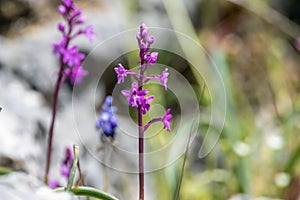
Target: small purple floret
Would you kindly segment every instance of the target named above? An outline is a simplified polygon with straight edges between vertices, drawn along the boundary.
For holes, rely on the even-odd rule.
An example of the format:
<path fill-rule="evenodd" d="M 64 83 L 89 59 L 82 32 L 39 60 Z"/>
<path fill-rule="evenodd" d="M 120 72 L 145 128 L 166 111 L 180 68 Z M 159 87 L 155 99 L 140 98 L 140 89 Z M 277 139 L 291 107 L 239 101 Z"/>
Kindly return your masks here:
<path fill-rule="evenodd" d="M 117 65 L 120 66 L 115 68 L 114 69 L 117 74 L 118 82 L 118 84 L 123 83 L 125 78 L 127 75 L 127 71 L 122 65 L 122 64 Z"/>
<path fill-rule="evenodd" d="M 88 75 L 88 72 L 81 67 L 83 66 L 79 66 L 75 67 L 71 70 L 69 75 L 70 81 L 72 84 L 76 84 L 76 83 L 78 84 L 82 82 L 83 78 L 84 77 Z"/>
<path fill-rule="evenodd" d="M 170 121 L 172 118 L 172 114 L 170 114 L 170 110 L 171 112 L 170 108 L 169 108 L 166 113 L 164 117 L 162 119 L 163 125 L 164 123 L 164 128 L 167 128 L 167 131 L 170 132 Z"/>
<path fill-rule="evenodd" d="M 162 85 L 164 90 L 167 90 L 167 85 L 169 73 L 168 72 L 168 68 L 165 68 L 165 69 L 159 77 L 159 80 Z"/>
<path fill-rule="evenodd" d="M 67 147 L 65 151 L 65 155 L 64 159 L 62 163 L 61 170 L 61 174 L 67 178 L 68 179 L 70 175 L 71 170 L 74 159 L 71 149 L 72 148 Z"/>
<path fill-rule="evenodd" d="M 67 49 L 63 49 L 62 52 L 63 58 L 63 62 L 69 66 L 76 67 L 80 66 L 82 61 L 85 57 L 85 55 L 79 52 L 78 47 L 74 45 L 73 47 Z"/>
<path fill-rule="evenodd" d="M 140 105 L 143 113 L 144 114 L 146 114 L 146 110 L 147 112 L 150 108 L 150 104 L 149 104 L 154 98 L 154 96 L 145 97 L 146 94 L 147 96 L 148 90 L 139 90 L 136 82 L 133 82 L 132 85 L 131 90 L 122 90 L 121 92 L 126 98 L 127 96 L 128 104 L 131 106 L 137 109 Z"/>
<path fill-rule="evenodd" d="M 152 96 L 147 97 L 142 100 L 141 106 L 141 110 L 143 114 L 147 114 L 145 113 L 150 110 L 150 104 L 149 104 L 154 98 L 153 94 Z"/>
<path fill-rule="evenodd" d="M 58 187 L 60 187 L 60 185 L 58 181 L 51 179 L 48 181 L 48 186 L 52 189 L 54 189 Z"/>
<path fill-rule="evenodd" d="M 87 26 L 83 31 L 83 34 L 88 38 L 90 42 L 94 40 L 95 38 L 94 29 L 92 25 Z"/>
<path fill-rule="evenodd" d="M 148 64 L 152 64 L 152 65 L 156 63 L 158 55 L 158 52 L 152 52 L 152 53 L 147 55 L 147 62 Z"/>

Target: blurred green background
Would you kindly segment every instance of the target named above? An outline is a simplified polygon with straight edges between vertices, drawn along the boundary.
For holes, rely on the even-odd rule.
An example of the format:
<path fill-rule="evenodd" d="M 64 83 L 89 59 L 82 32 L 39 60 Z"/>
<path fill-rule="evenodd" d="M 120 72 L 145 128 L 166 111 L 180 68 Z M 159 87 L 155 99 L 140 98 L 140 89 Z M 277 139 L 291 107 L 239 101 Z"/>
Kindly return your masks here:
<path fill-rule="evenodd" d="M 299 52 L 295 41 L 299 35 L 299 2 L 293 1 L 245 1 L 241 0 L 229 1 L 216 1 L 200 1 L 198 9 L 199 19 L 186 23 L 194 25 L 189 28 L 183 26 L 175 22 L 171 23 L 177 28 L 183 30 L 188 34 L 198 38 L 218 65 L 224 80 L 228 103 L 226 121 L 220 140 L 212 152 L 202 160 L 202 170 L 196 168 L 195 156 L 192 151 L 188 156 L 180 196 L 183 199 L 247 199 L 263 196 L 272 199 L 300 199 L 299 184 L 299 155 L 300 151 L 299 138 Z M 176 15 L 174 6 L 170 6 L 168 15 Z M 206 92 L 200 106 L 209 100 L 209 96 Z M 200 122 L 202 128 L 208 124 Z M 180 171 L 180 164 L 176 170 Z M 167 8 L 169 4 L 165 4 Z"/>

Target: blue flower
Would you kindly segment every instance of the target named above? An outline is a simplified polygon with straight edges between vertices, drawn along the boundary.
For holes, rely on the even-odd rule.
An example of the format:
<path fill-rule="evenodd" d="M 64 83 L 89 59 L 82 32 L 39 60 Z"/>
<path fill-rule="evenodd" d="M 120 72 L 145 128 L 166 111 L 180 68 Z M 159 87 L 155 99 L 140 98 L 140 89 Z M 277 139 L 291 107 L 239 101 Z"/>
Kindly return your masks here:
<path fill-rule="evenodd" d="M 117 108 L 114 106 L 112 106 L 112 103 L 113 99 L 111 96 L 107 96 L 101 110 L 102 111 L 100 117 L 97 122 L 96 125 L 96 129 L 98 130 L 102 129 L 103 134 L 104 136 L 114 138 L 115 134 L 115 130 L 118 125 L 118 123 L 116 117 Z"/>

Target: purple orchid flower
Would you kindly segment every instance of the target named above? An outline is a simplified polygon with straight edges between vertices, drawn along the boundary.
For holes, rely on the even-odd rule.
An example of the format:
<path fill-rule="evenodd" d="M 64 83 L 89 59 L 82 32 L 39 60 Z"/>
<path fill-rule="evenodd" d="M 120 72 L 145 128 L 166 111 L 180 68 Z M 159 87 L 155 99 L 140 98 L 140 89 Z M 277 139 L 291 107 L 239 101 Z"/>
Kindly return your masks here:
<path fill-rule="evenodd" d="M 151 80 L 157 80 L 161 83 L 164 90 L 167 90 L 167 85 L 169 73 L 167 68 L 163 71 L 162 71 L 161 75 L 152 75 L 148 76 L 144 75 L 150 65 L 154 65 L 157 61 L 158 56 L 158 52 L 150 52 L 150 48 L 154 41 L 154 36 L 149 36 L 147 27 L 145 24 L 141 24 L 139 34 L 138 32 L 136 36 L 140 50 L 140 61 L 138 62 L 142 65 L 138 68 L 139 72 L 135 72 L 131 70 L 127 70 L 121 63 L 114 69 L 117 74 L 118 84 L 123 83 L 127 75 L 132 75 L 136 79 L 138 83 L 133 82 L 131 86 L 131 90 L 122 90 L 121 92 L 127 99 L 128 105 L 137 109 L 141 109 L 142 114 L 146 114 L 150 109 L 150 102 L 154 100 L 154 95 L 145 98 L 149 91 L 141 88 L 144 84 Z M 167 114 L 164 118 L 160 118 L 160 122 L 164 123 L 164 127 L 170 132 L 170 120 L 172 119 L 172 115 L 170 113 L 170 109 L 168 109 Z M 155 122 L 158 120 L 154 120 Z"/>
<path fill-rule="evenodd" d="M 55 42 L 52 44 L 53 48 L 53 53 L 57 55 L 61 62 L 65 64 L 62 75 L 65 77 L 61 80 L 65 81 L 69 78 L 70 82 L 73 84 L 77 83 L 81 83 L 84 76 L 88 74 L 82 67 L 82 62 L 85 57 L 85 54 L 80 53 L 77 45 L 70 46 L 71 41 L 75 38 L 80 35 L 85 35 L 90 42 L 96 37 L 93 31 L 93 26 L 90 25 L 83 28 L 78 28 L 78 26 L 83 25 L 86 20 L 82 14 L 82 10 L 77 8 L 72 0 L 62 0 L 62 4 L 58 7 L 58 11 L 64 18 L 66 22 L 65 23 L 61 22 L 58 23 L 58 29 L 62 34 L 62 38 L 59 42 Z M 77 77 L 78 81 L 75 81 Z"/>
<path fill-rule="evenodd" d="M 127 99 L 129 106 L 136 108 L 138 116 L 139 135 L 138 142 L 139 164 L 139 199 L 144 200 L 144 138 L 144 134 L 147 128 L 152 124 L 156 122 L 162 122 L 169 133 L 170 131 L 170 120 L 172 119 L 172 115 L 170 114 L 170 110 L 169 108 L 163 118 L 155 118 L 151 120 L 145 125 L 143 125 L 143 113 L 144 115 L 151 109 L 150 102 L 154 100 L 154 95 L 148 96 L 150 97 L 145 97 L 150 91 L 143 89 L 144 84 L 152 79 L 157 80 L 163 85 L 163 89 L 167 90 L 168 75 L 169 77 L 168 69 L 165 69 L 160 76 L 156 75 L 152 75 L 148 76 L 145 75 L 149 66 L 155 67 L 153 65 L 157 62 L 158 56 L 158 52 L 150 52 L 150 48 L 154 41 L 154 37 L 149 35 L 147 26 L 144 24 L 142 24 L 139 31 L 136 36 L 138 43 L 140 51 L 139 55 L 140 59 L 138 63 L 140 63 L 140 67 L 138 67 L 138 72 L 127 70 L 120 64 L 115 69 L 117 76 L 118 80 L 118 84 L 123 83 L 126 76 L 131 75 L 135 78 L 137 82 L 133 82 L 131 86 L 131 90 L 122 90 L 121 92 Z"/>

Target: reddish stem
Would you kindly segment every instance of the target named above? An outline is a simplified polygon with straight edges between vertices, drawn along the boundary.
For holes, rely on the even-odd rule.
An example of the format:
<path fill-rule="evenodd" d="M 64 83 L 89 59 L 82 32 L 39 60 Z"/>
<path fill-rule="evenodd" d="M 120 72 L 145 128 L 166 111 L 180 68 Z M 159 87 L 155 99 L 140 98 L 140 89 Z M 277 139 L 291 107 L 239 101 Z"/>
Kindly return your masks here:
<path fill-rule="evenodd" d="M 144 132 L 147 130 L 150 125 L 156 122 L 162 122 L 162 119 L 164 118 L 155 118 L 153 119 L 147 123 L 147 124 L 143 126 Z"/>
<path fill-rule="evenodd" d="M 49 130 L 48 141 L 47 155 L 46 162 L 46 167 L 44 180 L 47 185 L 48 185 L 48 178 L 50 167 L 52 151 L 52 144 L 54 127 L 56 116 L 57 105 L 58 99 L 59 90 L 62 82 L 63 82 L 63 76 L 64 66 L 63 59 L 63 55 L 60 55 L 60 67 L 57 80 L 56 82 L 55 89 L 53 97 L 52 112 L 52 116 L 50 128 Z M 66 39 L 66 43 L 64 47 L 65 48 L 67 48 L 71 39 L 70 37 L 72 30 L 72 23 L 69 19 L 68 21 L 68 25 L 69 29 L 67 33 Z"/>
<path fill-rule="evenodd" d="M 54 127 L 56 115 L 57 106 L 59 90 L 60 88 L 63 76 L 63 71 L 64 67 L 62 60 L 60 63 L 60 68 L 58 76 L 55 87 L 54 95 L 53 96 L 52 115 L 51 123 L 49 131 L 48 140 L 47 158 L 46 163 L 45 179 L 44 179 L 46 184 L 48 184 L 48 177 L 50 166 L 52 151 L 52 144 Z"/>
<path fill-rule="evenodd" d="M 138 145 L 139 151 L 139 198 L 140 200 L 144 200 L 144 129 L 142 123 L 142 113 L 141 108 L 139 105 L 138 112 L 138 116 L 139 134 L 139 147 Z"/>
<path fill-rule="evenodd" d="M 143 122 L 142 109 L 140 105 L 138 108 L 138 117 L 139 135 L 138 143 L 139 155 L 139 200 L 144 200 L 144 131 Z M 142 90 L 143 85 L 143 81 L 144 71 L 140 70 L 140 77 L 138 83 L 138 89 L 139 91 Z M 141 64 L 145 63 L 145 60 L 141 59 Z"/>

